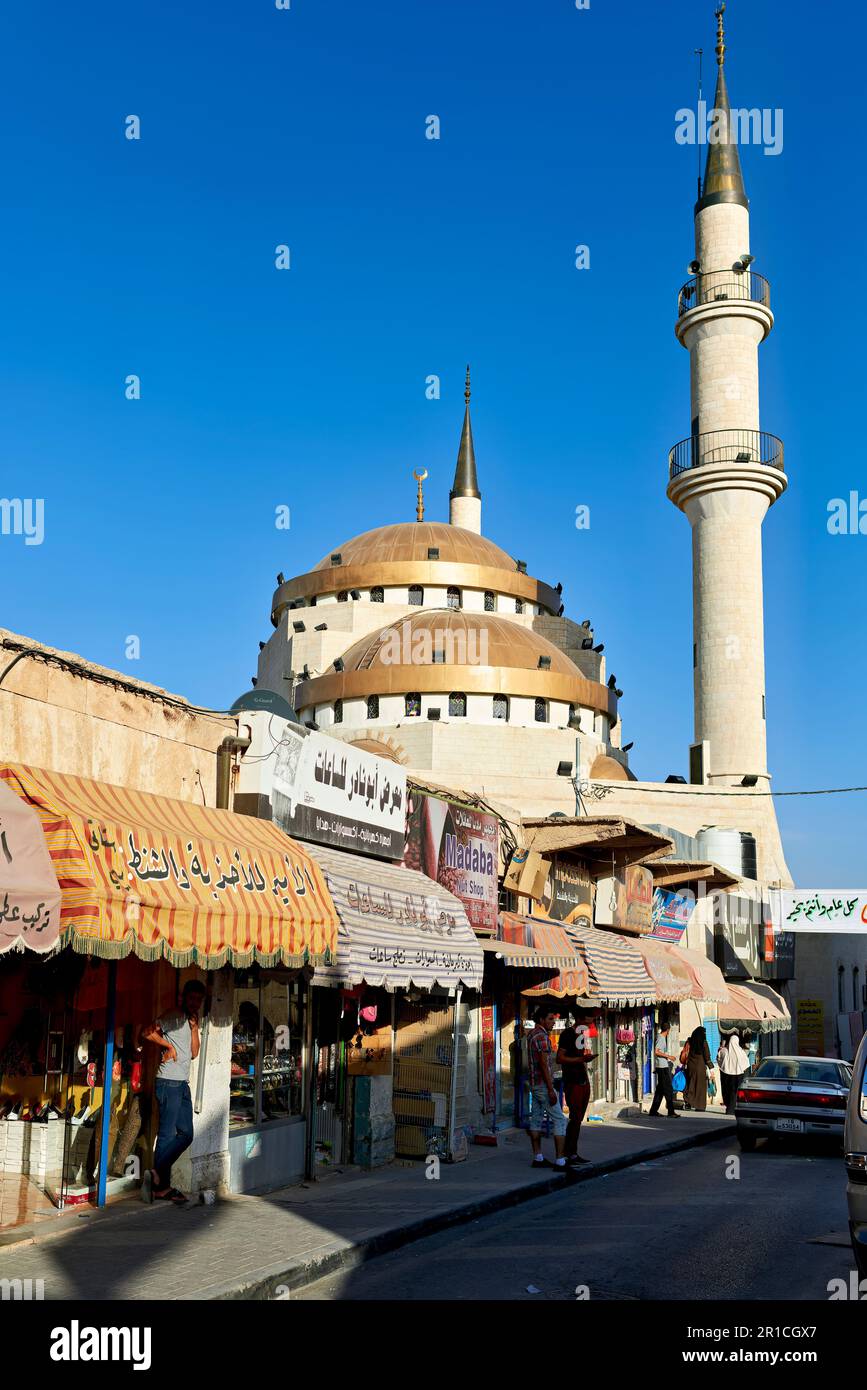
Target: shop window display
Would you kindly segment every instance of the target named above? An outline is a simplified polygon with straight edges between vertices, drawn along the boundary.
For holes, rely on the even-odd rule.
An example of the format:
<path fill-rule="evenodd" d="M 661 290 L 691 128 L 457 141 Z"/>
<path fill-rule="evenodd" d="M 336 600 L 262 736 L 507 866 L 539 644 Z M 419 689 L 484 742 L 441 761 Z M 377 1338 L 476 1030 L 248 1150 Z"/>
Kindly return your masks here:
<path fill-rule="evenodd" d="M 230 1127 L 256 1126 L 303 1115 L 304 1087 L 305 986 L 302 981 L 263 972 L 250 971 L 237 973 L 235 984 L 230 1091 Z"/>

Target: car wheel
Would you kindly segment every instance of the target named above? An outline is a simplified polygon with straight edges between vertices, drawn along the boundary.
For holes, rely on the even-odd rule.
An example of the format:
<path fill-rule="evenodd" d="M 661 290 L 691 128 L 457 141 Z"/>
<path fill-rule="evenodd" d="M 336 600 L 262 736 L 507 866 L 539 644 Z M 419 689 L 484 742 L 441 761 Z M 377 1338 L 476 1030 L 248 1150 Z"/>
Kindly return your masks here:
<path fill-rule="evenodd" d="M 757 1136 L 748 1132 L 738 1130 L 737 1136 L 739 1145 L 742 1152 L 752 1152 L 756 1149 Z"/>

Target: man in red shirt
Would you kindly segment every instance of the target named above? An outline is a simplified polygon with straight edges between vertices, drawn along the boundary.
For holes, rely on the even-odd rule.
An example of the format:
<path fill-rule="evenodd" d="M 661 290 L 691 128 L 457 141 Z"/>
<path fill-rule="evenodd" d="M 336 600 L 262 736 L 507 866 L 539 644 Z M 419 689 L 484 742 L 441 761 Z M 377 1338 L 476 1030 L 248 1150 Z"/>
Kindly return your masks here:
<path fill-rule="evenodd" d="M 539 1168 L 552 1165 L 541 1152 L 541 1131 L 545 1116 L 549 1116 L 555 1144 L 555 1169 L 565 1172 L 566 1166 L 564 1153 L 567 1124 L 553 1081 L 551 1062 L 555 1050 L 550 1037 L 558 1015 L 543 1006 L 534 1012 L 535 1027 L 529 1035 L 527 1048 L 529 1080 L 532 1099 L 532 1106 L 529 1131 L 533 1153 L 532 1167 Z"/>

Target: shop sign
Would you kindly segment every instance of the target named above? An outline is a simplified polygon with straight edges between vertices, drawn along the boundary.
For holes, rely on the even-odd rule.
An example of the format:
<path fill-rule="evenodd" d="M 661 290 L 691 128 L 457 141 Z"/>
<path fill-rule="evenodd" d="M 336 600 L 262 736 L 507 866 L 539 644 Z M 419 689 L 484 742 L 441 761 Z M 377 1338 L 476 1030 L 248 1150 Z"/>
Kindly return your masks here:
<path fill-rule="evenodd" d="M 14 946 L 23 947 L 42 953 L 50 950 L 57 942 L 60 930 L 61 891 L 54 871 L 40 820 L 35 811 L 4 783 L 0 782 L 0 955 Z"/>
<path fill-rule="evenodd" d="M 292 837 L 398 861 L 405 850 L 406 774 L 397 764 L 316 732 L 303 735 L 286 726 L 274 752 L 274 768 L 271 795 L 273 822 Z"/>
<path fill-rule="evenodd" d="M 695 903 L 694 895 L 690 892 L 678 893 L 655 887 L 652 901 L 651 935 L 658 939 L 676 943 L 680 941 L 688 925 Z"/>
<path fill-rule="evenodd" d="M 630 865 L 616 869 L 613 875 L 598 879 L 596 886 L 595 920 L 597 924 L 636 934 L 649 935 L 652 929 L 653 881 L 651 870 L 642 865 Z"/>
<path fill-rule="evenodd" d="M 497 925 L 498 885 L 498 823 L 495 816 L 446 799 L 412 790 L 406 828 L 406 843 L 403 859 L 404 866 L 420 871 L 447 889 L 462 902 L 471 926 L 480 934 L 496 934 Z"/>
<path fill-rule="evenodd" d="M 818 889 L 770 889 L 769 893 L 773 926 L 776 930 L 822 934 L 862 934 L 867 932 L 867 890 L 847 889 L 822 890 Z"/>
<path fill-rule="evenodd" d="M 494 1022 L 494 1005 L 490 996 L 483 996 L 480 1013 L 482 1084 L 483 1112 L 493 1114 L 496 1110 L 496 1044 Z"/>
<path fill-rule="evenodd" d="M 797 1049 L 799 1054 L 805 1056 L 824 1056 L 824 1007 L 822 999 L 804 998 L 797 1001 Z"/>
<path fill-rule="evenodd" d="M 584 865 L 576 860 L 555 855 L 549 877 L 545 896 L 542 901 L 545 915 L 554 920 L 569 923 L 582 923 L 591 926 L 593 919 L 593 885 L 588 871 Z"/>

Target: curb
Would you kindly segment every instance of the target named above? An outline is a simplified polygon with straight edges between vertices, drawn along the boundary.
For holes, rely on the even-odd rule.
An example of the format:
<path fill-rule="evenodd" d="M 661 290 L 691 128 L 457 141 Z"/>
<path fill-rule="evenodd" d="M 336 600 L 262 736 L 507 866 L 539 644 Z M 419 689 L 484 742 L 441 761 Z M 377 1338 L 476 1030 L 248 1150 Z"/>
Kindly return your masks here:
<path fill-rule="evenodd" d="M 551 1176 L 437 1213 L 360 1240 L 350 1245 L 304 1259 L 297 1258 L 265 1270 L 243 1283 L 228 1285 L 207 1295 L 209 1301 L 251 1301 L 274 1300 L 279 1289 L 281 1294 L 299 1290 L 339 1270 L 354 1268 L 377 1256 L 392 1252 L 418 1240 L 479 1218 L 608 1174 L 625 1169 L 652 1158 L 658 1158 L 734 1136 L 736 1128 L 733 1124 L 722 1129 L 717 1128 L 654 1145 L 568 1172 L 565 1183 L 560 1176 Z"/>

